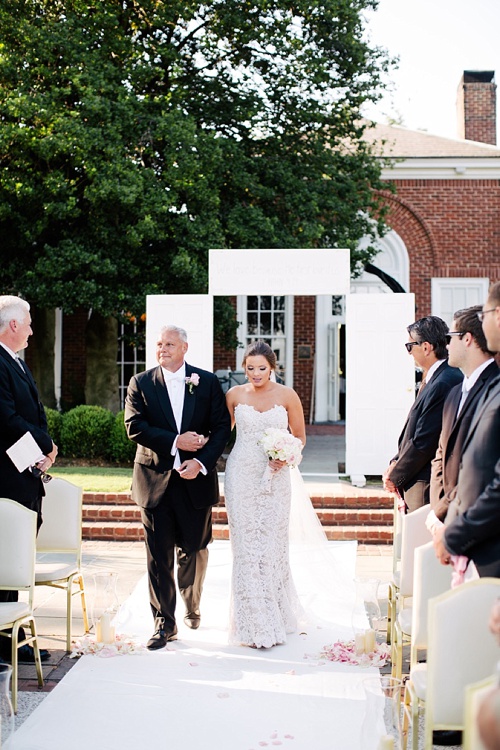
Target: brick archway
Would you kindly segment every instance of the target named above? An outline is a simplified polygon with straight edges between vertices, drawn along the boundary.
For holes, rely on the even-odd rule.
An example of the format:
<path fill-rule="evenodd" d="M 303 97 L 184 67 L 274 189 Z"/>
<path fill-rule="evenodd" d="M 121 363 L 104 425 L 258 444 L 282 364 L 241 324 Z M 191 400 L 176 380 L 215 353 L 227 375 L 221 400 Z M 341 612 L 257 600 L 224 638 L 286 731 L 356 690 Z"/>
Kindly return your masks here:
<path fill-rule="evenodd" d="M 430 228 L 427 223 L 410 204 L 399 197 L 386 193 L 382 193 L 384 200 L 389 209 L 386 218 L 386 223 L 400 236 L 406 247 L 410 261 L 410 288 L 418 301 L 418 318 L 431 313 L 431 289 L 430 280 L 436 271 L 436 244 Z"/>

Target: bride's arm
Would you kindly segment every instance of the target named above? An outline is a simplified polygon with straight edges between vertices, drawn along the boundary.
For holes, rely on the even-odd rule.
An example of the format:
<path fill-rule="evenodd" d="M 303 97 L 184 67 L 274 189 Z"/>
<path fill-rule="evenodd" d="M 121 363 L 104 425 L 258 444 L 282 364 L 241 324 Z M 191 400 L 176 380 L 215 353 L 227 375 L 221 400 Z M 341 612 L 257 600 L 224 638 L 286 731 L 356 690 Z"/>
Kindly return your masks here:
<path fill-rule="evenodd" d="M 226 402 L 228 410 L 230 414 L 231 420 L 231 429 L 233 429 L 235 424 L 235 420 L 234 411 L 236 404 L 235 394 L 233 392 L 237 386 L 235 386 L 226 393 Z"/>
<path fill-rule="evenodd" d="M 306 443 L 306 435 L 305 422 L 302 404 L 298 395 L 292 388 L 290 392 L 287 405 L 289 427 L 292 434 L 301 440 L 304 447 Z"/>

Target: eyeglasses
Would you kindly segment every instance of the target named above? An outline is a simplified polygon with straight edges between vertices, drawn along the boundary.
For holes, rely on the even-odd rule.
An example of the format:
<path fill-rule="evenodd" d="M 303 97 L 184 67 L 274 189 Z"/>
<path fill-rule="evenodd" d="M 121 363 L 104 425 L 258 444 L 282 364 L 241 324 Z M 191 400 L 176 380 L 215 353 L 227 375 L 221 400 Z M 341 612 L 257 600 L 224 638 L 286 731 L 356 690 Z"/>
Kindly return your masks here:
<path fill-rule="evenodd" d="M 52 480 L 52 475 L 47 474 L 36 466 L 34 466 L 30 468 L 31 472 L 36 478 L 40 478 L 43 483 L 46 484 Z"/>
<path fill-rule="evenodd" d="M 408 353 L 411 353 L 414 346 L 417 346 L 421 345 L 422 342 L 406 342 L 405 345 L 406 348 Z"/>
<path fill-rule="evenodd" d="M 496 310 L 498 308 L 497 307 L 477 312 L 477 316 L 480 321 L 483 322 L 484 316 L 488 313 Z"/>
<path fill-rule="evenodd" d="M 461 338 L 460 339 L 464 336 L 466 332 L 449 332 L 446 336 L 446 344 L 450 344 L 451 341 L 453 336 L 458 336 Z"/>

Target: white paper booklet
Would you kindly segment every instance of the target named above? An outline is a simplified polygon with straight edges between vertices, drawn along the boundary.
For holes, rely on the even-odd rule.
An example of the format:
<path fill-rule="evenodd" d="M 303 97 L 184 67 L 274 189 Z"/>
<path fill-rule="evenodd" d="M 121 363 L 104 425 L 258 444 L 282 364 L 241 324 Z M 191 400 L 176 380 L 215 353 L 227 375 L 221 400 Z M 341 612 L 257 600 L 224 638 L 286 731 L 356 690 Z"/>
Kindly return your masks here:
<path fill-rule="evenodd" d="M 30 432 L 26 432 L 20 439 L 9 448 L 6 452 L 13 462 L 19 472 L 21 472 L 40 461 L 44 459 L 44 454 Z"/>

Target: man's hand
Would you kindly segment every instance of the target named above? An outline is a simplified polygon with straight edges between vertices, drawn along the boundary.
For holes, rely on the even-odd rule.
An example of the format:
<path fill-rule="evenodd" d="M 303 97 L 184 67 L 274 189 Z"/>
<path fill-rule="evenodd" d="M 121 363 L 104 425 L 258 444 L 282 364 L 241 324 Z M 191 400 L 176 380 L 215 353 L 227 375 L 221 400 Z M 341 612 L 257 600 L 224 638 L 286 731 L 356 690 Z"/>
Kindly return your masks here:
<path fill-rule="evenodd" d="M 43 460 L 37 463 L 36 465 L 42 472 L 46 472 L 52 466 L 55 461 L 58 451 L 58 447 L 52 442 L 52 448 L 51 452 L 46 455 Z"/>
<path fill-rule="evenodd" d="M 440 562 L 444 565 L 449 565 L 451 557 L 450 553 L 445 546 L 444 541 L 444 536 L 446 528 L 443 524 L 443 526 L 437 529 L 434 534 L 433 540 L 436 556 Z"/>
<path fill-rule="evenodd" d="M 177 449 L 189 452 L 195 452 L 202 448 L 208 441 L 208 438 L 195 432 L 190 431 L 190 432 L 183 433 L 178 436 L 176 445 Z"/>
<path fill-rule="evenodd" d="M 384 489 L 385 489 L 389 492 L 395 493 L 397 490 L 397 488 L 390 478 L 390 473 L 393 466 L 395 462 L 392 462 L 389 466 L 384 473 L 382 477 Z"/>
<path fill-rule="evenodd" d="M 201 465 L 196 459 L 190 459 L 185 461 L 179 466 L 177 470 L 180 476 L 185 479 L 195 479 L 201 470 Z"/>

